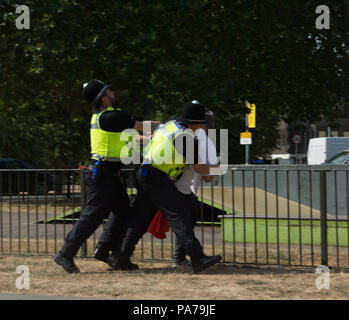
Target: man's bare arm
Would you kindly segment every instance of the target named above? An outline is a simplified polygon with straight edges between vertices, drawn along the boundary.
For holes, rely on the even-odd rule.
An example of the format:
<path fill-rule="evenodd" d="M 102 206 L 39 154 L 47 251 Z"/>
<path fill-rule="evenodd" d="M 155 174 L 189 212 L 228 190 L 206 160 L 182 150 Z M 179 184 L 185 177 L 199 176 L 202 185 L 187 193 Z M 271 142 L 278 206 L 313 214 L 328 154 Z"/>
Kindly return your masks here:
<path fill-rule="evenodd" d="M 209 176 L 202 176 L 202 178 L 205 182 L 209 182 L 214 181 L 212 180 L 216 177 L 213 175 Z"/>
<path fill-rule="evenodd" d="M 145 126 L 145 128 L 150 128 L 151 132 L 152 132 L 162 123 L 158 121 L 154 121 L 150 120 L 148 121 L 136 121 L 134 125 L 134 129 L 135 129 L 139 131 L 143 131 Z"/>
<path fill-rule="evenodd" d="M 209 173 L 209 171 L 210 167 L 208 165 L 204 164 L 195 164 L 194 163 L 193 168 L 197 173 L 204 175 L 208 175 Z"/>

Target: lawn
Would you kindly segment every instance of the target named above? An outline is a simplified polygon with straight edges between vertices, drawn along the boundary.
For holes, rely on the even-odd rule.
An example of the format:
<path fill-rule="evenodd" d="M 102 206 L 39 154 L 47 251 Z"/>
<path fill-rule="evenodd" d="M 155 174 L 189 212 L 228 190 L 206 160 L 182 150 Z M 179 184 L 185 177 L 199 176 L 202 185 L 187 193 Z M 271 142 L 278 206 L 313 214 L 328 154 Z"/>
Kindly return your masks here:
<path fill-rule="evenodd" d="M 285 220 L 253 218 L 242 218 L 231 215 L 225 215 L 222 219 L 222 235 L 224 240 L 228 241 L 264 244 L 266 243 L 273 244 L 284 244 L 321 245 L 321 221 L 301 220 L 295 219 Z M 327 221 L 327 228 L 328 245 L 348 247 L 348 221 Z"/>

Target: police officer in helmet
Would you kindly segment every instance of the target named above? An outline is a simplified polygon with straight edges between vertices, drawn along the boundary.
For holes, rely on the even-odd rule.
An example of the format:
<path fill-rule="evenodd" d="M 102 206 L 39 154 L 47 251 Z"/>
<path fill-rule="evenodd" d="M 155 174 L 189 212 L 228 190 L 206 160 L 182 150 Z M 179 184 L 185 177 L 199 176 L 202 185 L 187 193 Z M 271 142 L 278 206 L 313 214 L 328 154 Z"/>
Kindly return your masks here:
<path fill-rule="evenodd" d="M 103 248 L 103 243 L 112 243 L 119 246 L 126 231 L 132 212 L 128 195 L 120 180 L 119 173 L 121 166 L 121 155 L 127 142 L 121 139 L 122 130 L 133 128 L 142 132 L 143 122 L 138 121 L 125 110 L 120 109 L 118 100 L 110 84 L 106 84 L 99 80 L 91 80 L 83 86 L 82 96 L 94 109 L 90 126 L 91 152 L 91 159 L 88 171 L 87 184 L 87 203 L 79 219 L 68 234 L 61 249 L 53 260 L 69 273 L 78 273 L 79 269 L 74 262 L 74 258 L 83 242 L 88 239 L 104 219 L 108 217 L 103 236 L 99 241 L 99 252 L 95 257 L 100 260 L 106 262 L 109 251 L 115 248 Z M 156 128 L 160 123 L 156 121 L 149 121 L 152 129 Z M 134 269 L 138 267 L 129 262 L 125 268 Z"/>
<path fill-rule="evenodd" d="M 160 210 L 178 239 L 184 246 L 186 253 L 190 256 L 193 273 L 199 272 L 213 265 L 221 260 L 222 256 L 206 256 L 199 241 L 195 236 L 192 225 L 192 205 L 186 195 L 182 193 L 176 188 L 175 183 L 184 171 L 188 164 L 193 164 L 193 169 L 200 174 L 209 174 L 210 166 L 198 162 L 198 142 L 193 132 L 198 129 L 206 128 L 205 107 L 195 100 L 184 105 L 179 120 L 172 120 L 159 127 L 154 133 L 149 143 L 145 148 L 144 161 L 142 166 L 136 173 L 137 193 L 134 205 L 136 213 L 131 222 L 121 246 L 120 254 L 116 256 L 110 255 L 109 260 L 111 265 L 118 268 L 126 267 L 138 241 L 146 231 L 156 212 Z"/>

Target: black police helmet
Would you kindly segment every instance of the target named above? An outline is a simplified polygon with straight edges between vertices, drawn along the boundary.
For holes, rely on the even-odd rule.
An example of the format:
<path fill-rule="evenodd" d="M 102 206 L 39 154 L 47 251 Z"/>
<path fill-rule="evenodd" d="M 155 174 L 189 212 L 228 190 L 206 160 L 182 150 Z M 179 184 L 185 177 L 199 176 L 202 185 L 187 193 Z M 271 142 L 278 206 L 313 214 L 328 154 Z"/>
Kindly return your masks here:
<path fill-rule="evenodd" d="M 206 114 L 206 109 L 199 101 L 195 100 L 192 100 L 194 101 L 185 104 L 178 119 L 181 123 L 186 124 L 203 124 L 207 123 Z"/>
<path fill-rule="evenodd" d="M 99 80 L 92 80 L 83 85 L 83 89 L 82 94 L 85 100 L 94 107 L 98 106 L 99 103 L 106 89 L 110 87 L 112 85 L 110 84 L 106 84 Z"/>

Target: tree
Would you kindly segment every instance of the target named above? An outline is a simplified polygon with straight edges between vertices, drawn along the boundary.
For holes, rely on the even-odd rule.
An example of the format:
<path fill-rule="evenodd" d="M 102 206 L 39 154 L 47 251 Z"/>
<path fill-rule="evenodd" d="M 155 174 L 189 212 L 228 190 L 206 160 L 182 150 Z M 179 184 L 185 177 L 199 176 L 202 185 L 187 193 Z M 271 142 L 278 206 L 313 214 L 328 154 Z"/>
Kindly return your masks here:
<path fill-rule="evenodd" d="M 333 121 L 337 118 L 343 105 L 348 102 L 348 49 L 346 40 L 349 34 L 347 9 L 349 1 L 331 2 L 331 30 L 317 30 L 315 26 L 317 2 L 236 0 L 232 1 L 215 0 L 143 1 L 62 0 L 47 2 L 28 0 L 26 4 L 30 9 L 31 30 L 17 30 L 15 26 L 15 1 L 8 0 L 1 3 L 0 40 L 1 67 L 0 84 L 0 105 L 2 138 L 0 148 L 1 155 L 14 156 L 31 160 L 45 167 L 74 167 L 80 162 L 88 159 L 89 147 L 88 126 L 92 110 L 81 98 L 82 84 L 93 78 L 113 82 L 123 108 L 143 119 L 158 119 L 164 121 L 173 114 L 178 114 L 184 102 L 197 99 L 215 112 L 218 128 L 229 128 L 230 163 L 242 163 L 244 158 L 243 148 L 239 144 L 239 133 L 244 130 L 245 99 L 257 105 L 257 127 L 253 133 L 252 157 L 267 155 L 275 146 L 278 139 L 277 125 L 281 118 L 289 122 L 313 122 L 323 118 Z M 35 143 L 35 155 L 31 152 Z M 9 116 L 12 121 L 3 121 Z"/>

